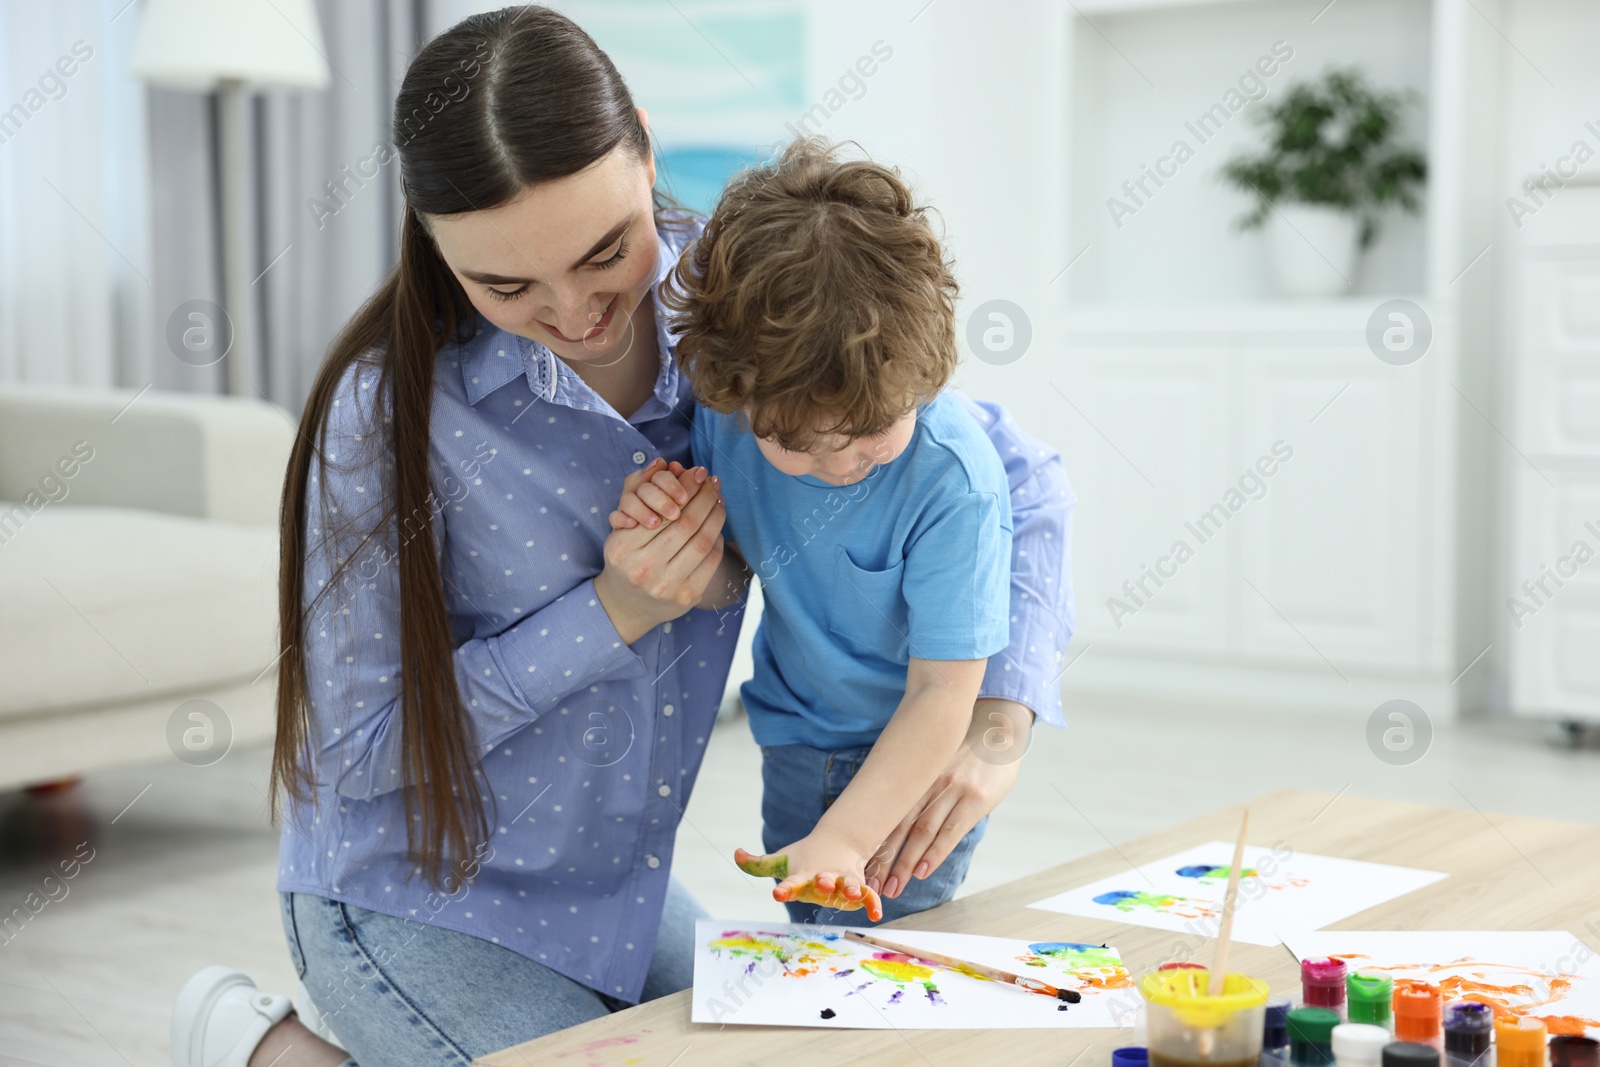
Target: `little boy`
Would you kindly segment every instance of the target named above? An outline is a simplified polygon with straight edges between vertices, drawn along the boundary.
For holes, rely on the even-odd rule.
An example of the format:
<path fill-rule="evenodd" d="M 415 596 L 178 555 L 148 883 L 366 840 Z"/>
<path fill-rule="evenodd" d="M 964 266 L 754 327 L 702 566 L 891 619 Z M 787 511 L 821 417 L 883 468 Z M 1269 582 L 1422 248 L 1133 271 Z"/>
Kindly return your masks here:
<path fill-rule="evenodd" d="M 699 399 L 692 444 L 695 461 L 721 480 L 728 538 L 761 581 L 766 606 L 754 640 L 755 674 L 740 692 L 763 757 L 763 856 L 736 853 L 743 870 L 780 878 L 774 893 L 797 922 L 842 922 L 836 911 L 866 908 L 871 920 L 908 914 L 949 900 L 959 886 L 983 826 L 973 829 L 938 870 L 885 903 L 864 882 L 865 864 L 947 765 L 965 736 L 989 657 L 1007 646 L 1011 521 L 1007 475 L 988 438 L 955 397 L 941 393 L 955 366 L 954 277 L 924 213 L 896 172 L 866 160 L 842 160 L 821 141 L 801 140 L 773 163 L 738 175 L 662 290 L 681 336 L 675 352 Z M 676 511 L 643 485 L 623 497 L 612 526 L 655 525 Z M 718 607 L 730 600 L 716 579 L 699 606 Z"/>

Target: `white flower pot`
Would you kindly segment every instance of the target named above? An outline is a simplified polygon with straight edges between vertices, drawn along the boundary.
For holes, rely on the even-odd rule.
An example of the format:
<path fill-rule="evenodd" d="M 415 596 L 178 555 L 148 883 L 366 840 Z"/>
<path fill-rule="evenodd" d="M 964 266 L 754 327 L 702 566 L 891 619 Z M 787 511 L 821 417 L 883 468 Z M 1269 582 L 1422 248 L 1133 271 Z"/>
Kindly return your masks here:
<path fill-rule="evenodd" d="M 1287 297 L 1321 297 L 1347 294 L 1354 291 L 1359 252 L 1360 219 L 1339 209 L 1317 204 L 1281 203 L 1269 215 L 1265 228 L 1271 264 L 1280 292 Z"/>

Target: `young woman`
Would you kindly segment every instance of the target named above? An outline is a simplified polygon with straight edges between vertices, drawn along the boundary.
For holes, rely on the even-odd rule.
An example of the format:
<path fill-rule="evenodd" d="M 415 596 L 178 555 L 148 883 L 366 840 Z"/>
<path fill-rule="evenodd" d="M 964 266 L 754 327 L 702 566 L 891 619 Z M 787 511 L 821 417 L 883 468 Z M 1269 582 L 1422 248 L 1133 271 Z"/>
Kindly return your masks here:
<path fill-rule="evenodd" d="M 674 836 L 715 720 L 738 630 L 737 616 L 690 609 L 710 582 L 741 578 L 743 570 L 723 548 L 719 484 L 686 464 L 695 402 L 672 357 L 674 338 L 654 291 L 699 227 L 652 196 L 656 175 L 646 121 L 611 62 L 575 24 L 532 5 L 470 18 L 433 40 L 412 62 L 396 100 L 395 131 L 406 204 L 399 266 L 336 340 L 306 406 L 284 496 L 279 719 L 273 778 L 285 797 L 279 890 L 289 950 L 310 997 L 344 1050 L 318 1038 L 294 1016 L 287 997 L 262 993 L 241 973 L 217 966 L 198 973 L 180 995 L 172 1026 L 178 1065 L 454 1064 L 690 985 L 695 904 L 670 876 Z M 1070 495 L 1056 455 L 1020 433 L 997 407 L 967 403 L 1007 466 L 1014 532 L 1010 648 L 991 659 L 967 746 L 886 842 L 868 875 L 887 897 L 928 875 L 1010 790 L 1034 714 L 1061 721 L 1054 683 L 1071 620 L 1065 563 Z M 642 489 L 673 521 L 612 532 L 606 520 L 625 489 Z"/>

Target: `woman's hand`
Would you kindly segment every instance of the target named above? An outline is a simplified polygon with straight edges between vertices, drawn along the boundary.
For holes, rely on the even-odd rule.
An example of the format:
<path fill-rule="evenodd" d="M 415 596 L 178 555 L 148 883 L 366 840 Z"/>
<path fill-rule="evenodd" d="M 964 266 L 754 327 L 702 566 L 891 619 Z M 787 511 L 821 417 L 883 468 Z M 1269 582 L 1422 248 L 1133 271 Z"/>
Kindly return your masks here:
<path fill-rule="evenodd" d="M 876 852 L 866 868 L 867 884 L 886 898 L 897 898 L 913 878 L 926 879 L 975 825 L 998 806 L 1015 784 L 1032 729 L 1033 712 L 1022 703 L 985 697 L 976 701 L 966 740 L 939 777 Z"/>
<path fill-rule="evenodd" d="M 726 515 L 717 478 L 707 478 L 703 467 L 687 470 L 657 460 L 624 480 L 623 493 L 636 493 L 647 483 L 680 506 L 679 518 L 652 528 L 616 529 L 605 539 L 603 571 L 595 579 L 596 594 L 622 639 L 630 645 L 659 624 L 676 619 L 695 606 L 720 565 L 723 554 L 722 528 Z"/>

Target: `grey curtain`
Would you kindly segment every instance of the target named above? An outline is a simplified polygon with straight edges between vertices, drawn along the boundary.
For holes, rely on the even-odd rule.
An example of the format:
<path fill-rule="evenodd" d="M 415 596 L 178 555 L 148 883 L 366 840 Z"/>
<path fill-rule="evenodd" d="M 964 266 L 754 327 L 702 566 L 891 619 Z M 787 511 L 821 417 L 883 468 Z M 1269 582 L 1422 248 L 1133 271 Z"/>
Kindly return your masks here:
<path fill-rule="evenodd" d="M 254 392 L 298 412 L 330 341 L 395 262 L 400 208 L 397 163 L 378 164 L 377 146 L 387 143 L 390 107 L 407 62 L 424 41 L 430 27 L 427 0 L 317 0 L 331 82 L 322 92 L 259 92 L 251 109 L 253 231 L 250 236 L 259 373 Z M 153 196 L 154 326 L 160 331 L 178 306 L 195 298 L 221 303 L 216 100 L 196 94 L 151 90 L 148 111 Z M 159 336 L 154 379 L 158 388 L 218 392 L 224 390 L 222 366 L 193 367 L 175 357 Z"/>

